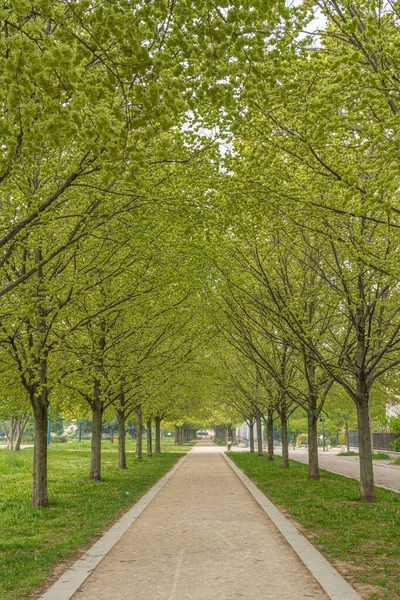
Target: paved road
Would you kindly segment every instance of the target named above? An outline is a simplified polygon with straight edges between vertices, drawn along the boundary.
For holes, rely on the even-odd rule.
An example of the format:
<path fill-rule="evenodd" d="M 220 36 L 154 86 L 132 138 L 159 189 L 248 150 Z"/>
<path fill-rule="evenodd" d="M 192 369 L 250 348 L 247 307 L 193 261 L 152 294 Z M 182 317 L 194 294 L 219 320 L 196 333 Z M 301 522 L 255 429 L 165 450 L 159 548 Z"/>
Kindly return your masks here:
<path fill-rule="evenodd" d="M 204 441 L 193 449 L 169 481 L 74 595 L 73 600 L 203 600 L 207 598 L 226 600 L 237 598 L 256 600 L 301 600 L 305 599 L 328 600 L 328 597 L 223 458 L 219 449 Z"/>
<path fill-rule="evenodd" d="M 319 459 L 320 467 L 327 470 L 354 478 L 359 480 L 359 461 L 358 457 L 343 457 L 337 456 L 335 451 L 331 451 L 323 452 L 322 449 L 319 453 Z M 400 492 L 400 466 L 392 465 L 387 461 L 380 461 L 374 461 L 374 476 L 375 484 L 395 490 Z M 296 450 L 290 449 L 289 455 L 291 459 L 308 464 L 308 454 L 305 448 L 297 449 Z M 277 454 L 280 454 L 280 449 L 278 446 L 275 450 Z"/>

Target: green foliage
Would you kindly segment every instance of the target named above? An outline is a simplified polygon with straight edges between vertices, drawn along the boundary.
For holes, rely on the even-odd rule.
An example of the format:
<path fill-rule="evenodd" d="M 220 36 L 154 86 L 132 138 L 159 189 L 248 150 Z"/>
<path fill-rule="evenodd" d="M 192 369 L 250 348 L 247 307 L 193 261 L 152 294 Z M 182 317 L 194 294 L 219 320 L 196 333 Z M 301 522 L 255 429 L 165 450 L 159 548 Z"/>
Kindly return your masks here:
<path fill-rule="evenodd" d="M 49 418 L 51 425 L 51 432 L 57 434 L 59 437 L 63 435 L 64 430 L 65 422 L 63 418 L 59 415 L 55 414 L 50 414 Z"/>
<path fill-rule="evenodd" d="M 61 435 L 51 436 L 51 442 L 52 444 L 56 444 L 67 443 L 68 441 L 68 440 L 67 436 Z"/>
<path fill-rule="evenodd" d="M 389 423 L 391 430 L 395 433 L 399 433 L 400 435 L 400 416 L 396 417 L 392 417 L 389 419 Z"/>
<path fill-rule="evenodd" d="M 302 433 L 298 435 L 296 439 L 296 445 L 298 446 L 307 445 L 308 441 L 308 435 L 304 433 Z"/>
<path fill-rule="evenodd" d="M 396 451 L 400 451 L 400 437 L 398 437 L 392 444 L 392 449 Z"/>
<path fill-rule="evenodd" d="M 222 2 L 221 6 L 192 0 L 170 5 L 166 2 L 89 4 L 41 1 L 33 5 L 22 0 L 1 4 L 0 102 L 2 107 L 0 162 L 0 249 L 0 311 L 2 326 L 0 349 L 1 418 L 8 419 L 49 405 L 65 419 L 87 419 L 96 408 L 104 419 L 134 420 L 135 411 L 174 424 L 234 425 L 260 417 L 290 419 L 290 432 L 307 434 L 308 421 L 325 414 L 325 434 L 332 440 L 357 424 L 355 405 L 368 406 L 373 427 L 386 426 L 385 404 L 398 395 L 396 375 L 400 361 L 399 264 L 399 173 L 400 37 L 396 7 L 383 12 L 364 2 L 334 4 L 321 0 L 317 8 L 324 20 L 312 34 L 315 3 Z M 358 434 L 369 436 L 366 424 Z"/>

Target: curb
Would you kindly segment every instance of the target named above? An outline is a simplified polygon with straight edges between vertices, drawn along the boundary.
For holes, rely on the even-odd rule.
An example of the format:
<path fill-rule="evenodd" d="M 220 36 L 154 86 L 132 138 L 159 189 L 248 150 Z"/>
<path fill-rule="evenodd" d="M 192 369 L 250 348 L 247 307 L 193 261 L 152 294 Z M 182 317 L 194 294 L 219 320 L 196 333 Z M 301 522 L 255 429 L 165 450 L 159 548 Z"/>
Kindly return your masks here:
<path fill-rule="evenodd" d="M 331 600 L 362 600 L 358 594 L 323 556 L 296 528 L 238 467 L 234 463 L 223 451 L 221 453 L 230 466 L 283 536 L 327 594 Z"/>
<path fill-rule="evenodd" d="M 154 485 L 115 524 L 69 569 L 38 599 L 40 600 L 70 600 L 75 593 L 87 578 L 125 533 L 170 479 L 181 465 L 186 458 L 188 453 L 182 456 L 170 471 L 169 471 Z"/>

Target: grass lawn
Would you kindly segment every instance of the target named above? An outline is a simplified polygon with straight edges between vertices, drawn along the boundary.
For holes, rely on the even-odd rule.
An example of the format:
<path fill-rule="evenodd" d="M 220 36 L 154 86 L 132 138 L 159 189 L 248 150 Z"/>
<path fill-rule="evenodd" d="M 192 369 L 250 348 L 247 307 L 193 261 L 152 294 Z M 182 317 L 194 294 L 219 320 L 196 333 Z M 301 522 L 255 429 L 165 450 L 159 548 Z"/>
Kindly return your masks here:
<path fill-rule="evenodd" d="M 372 454 L 372 459 L 375 460 L 390 460 L 390 456 L 386 453 L 382 452 L 376 452 Z M 350 451 L 348 452 L 341 452 L 336 455 L 338 456 L 359 456 L 359 452 Z"/>
<path fill-rule="evenodd" d="M 50 574 L 54 565 L 66 560 L 99 535 L 115 520 L 119 513 L 131 505 L 176 463 L 184 451 L 190 450 L 190 445 L 179 446 L 179 453 L 174 451 L 173 442 L 163 446 L 168 452 L 138 461 L 133 453 L 127 454 L 128 470 L 120 472 L 117 468 L 117 445 L 103 441 L 102 464 L 103 482 L 97 483 L 88 481 L 90 443 L 85 441 L 50 445 L 49 450 L 49 488 L 50 510 L 31 507 L 31 481 L 33 448 L 14 453 L 0 448 L 0 600 L 15 600 L 23 598 Z"/>
<path fill-rule="evenodd" d="M 346 452 L 341 452 L 336 455 L 338 456 L 359 456 L 359 453 L 354 451 L 344 451 Z"/>
<path fill-rule="evenodd" d="M 378 504 L 362 504 L 358 502 L 359 494 L 359 481 L 349 479 L 321 469 L 321 481 L 312 481 L 307 479 L 307 465 L 290 460 L 290 469 L 285 470 L 281 469 L 281 457 L 276 457 L 273 463 L 268 463 L 265 457 L 244 453 L 228 453 L 228 455 L 284 513 L 294 518 L 302 527 L 302 532 L 358 590 L 364 599 L 373 600 L 395 600 L 400 598 L 400 494 L 376 488 Z"/>
<path fill-rule="evenodd" d="M 179 446 L 174 446 L 174 437 L 169 438 L 162 438 L 161 443 L 161 453 L 170 452 L 187 453 L 191 447 L 197 443 L 197 441 L 187 442 Z M 73 440 L 63 444 L 53 444 L 54 447 L 58 446 L 72 450 L 90 449 L 91 444 L 90 440 L 85 439 L 80 442 Z M 117 436 L 113 444 L 109 439 L 102 439 L 102 452 L 117 452 Z M 134 453 L 136 450 L 136 444 L 134 439 L 126 437 L 126 448 L 127 454 Z M 145 455 L 147 446 L 146 443 L 146 438 L 144 437 L 142 445 L 142 449 Z M 153 453 L 155 448 L 153 439 Z"/>

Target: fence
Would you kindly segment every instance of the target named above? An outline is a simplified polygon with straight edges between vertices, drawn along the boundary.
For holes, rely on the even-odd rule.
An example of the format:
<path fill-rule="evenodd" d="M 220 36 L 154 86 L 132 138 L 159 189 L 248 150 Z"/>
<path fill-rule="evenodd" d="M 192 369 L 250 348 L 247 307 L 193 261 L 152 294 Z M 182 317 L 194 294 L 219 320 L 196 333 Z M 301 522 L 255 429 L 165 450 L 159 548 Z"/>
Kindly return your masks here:
<path fill-rule="evenodd" d="M 392 444 L 400 435 L 395 433 L 381 432 L 373 432 L 373 442 L 374 448 L 385 450 L 392 450 Z M 349 438 L 350 446 L 359 447 L 358 433 L 357 431 L 349 431 Z"/>

